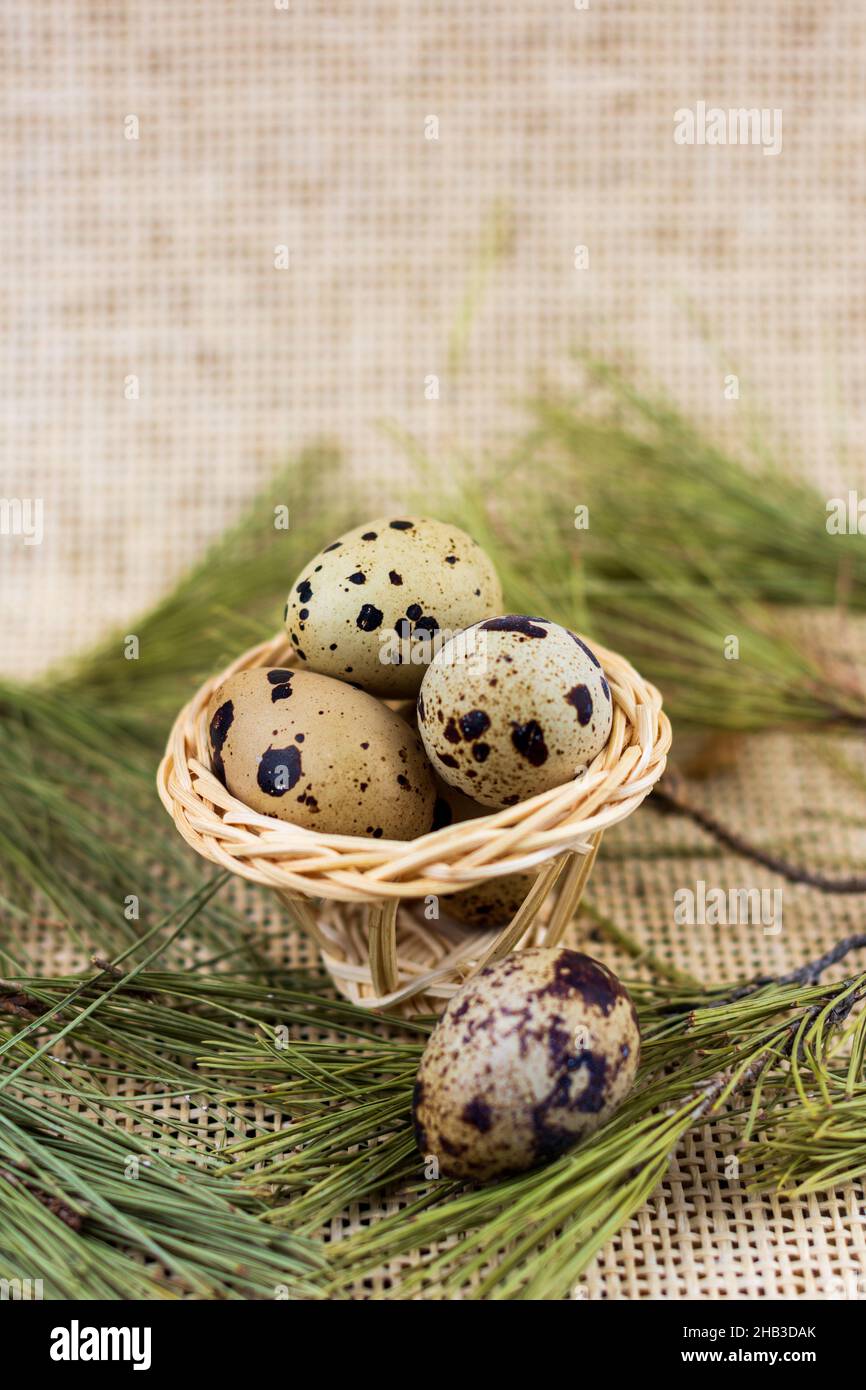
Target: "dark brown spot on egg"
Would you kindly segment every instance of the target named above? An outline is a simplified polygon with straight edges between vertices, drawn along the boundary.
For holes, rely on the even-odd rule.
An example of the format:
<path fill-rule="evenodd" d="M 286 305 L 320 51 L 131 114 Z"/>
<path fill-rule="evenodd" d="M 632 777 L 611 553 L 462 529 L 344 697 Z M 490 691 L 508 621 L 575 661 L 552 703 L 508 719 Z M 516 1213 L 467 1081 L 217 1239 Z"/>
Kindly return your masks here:
<path fill-rule="evenodd" d="M 448 721 L 444 730 L 444 737 L 451 743 L 460 743 L 460 734 L 455 720 L 452 716 Z"/>
<path fill-rule="evenodd" d="M 553 979 L 538 992 L 542 995 L 549 995 L 560 998 L 576 993 L 580 994 L 586 1004 L 597 1006 L 606 1017 L 620 997 L 624 997 L 626 992 L 617 978 L 597 961 L 577 951 L 563 948 L 558 954 L 553 966 Z"/>
<path fill-rule="evenodd" d="M 304 580 L 297 586 L 296 591 L 300 599 L 302 604 L 307 604 L 312 597 L 313 591 L 309 580 Z"/>
<path fill-rule="evenodd" d="M 538 638 L 546 638 L 548 634 L 547 629 L 536 626 L 537 622 L 546 622 L 546 619 L 533 619 L 523 615 L 507 615 L 502 617 L 490 619 L 481 624 L 481 630 L 490 631 L 515 632 L 527 637 Z"/>
<path fill-rule="evenodd" d="M 356 619 L 356 626 L 361 630 L 367 632 L 372 632 L 378 629 L 382 623 L 383 615 L 382 611 L 373 605 L 368 603 L 363 605 Z"/>
<path fill-rule="evenodd" d="M 362 540 L 367 541 L 371 541 L 377 539 L 377 533 L 373 531 L 369 531 L 362 534 Z"/>
<path fill-rule="evenodd" d="M 404 520 L 394 520 L 389 523 L 390 528 L 403 531 L 410 529 L 413 529 L 414 524 L 410 521 Z"/>
<path fill-rule="evenodd" d="M 476 762 L 483 763 L 488 758 L 490 751 L 490 746 L 482 741 L 478 741 L 472 748 L 472 755 Z"/>
<path fill-rule="evenodd" d="M 437 752 L 436 755 L 440 762 L 449 767 L 454 768 L 458 768 L 458 763 L 456 758 L 449 754 L 442 754 Z"/>
<path fill-rule="evenodd" d="M 406 610 L 407 617 L 413 621 L 417 621 L 422 616 L 423 610 L 420 604 L 413 603 Z"/>
<path fill-rule="evenodd" d="M 416 1142 L 419 1154 L 427 1154 L 428 1149 L 427 1138 L 427 1132 L 418 1116 L 418 1107 L 421 1103 L 420 1099 L 415 1099 L 413 1107 L 413 1128 L 416 1135 Z M 419 1080 L 416 1086 L 420 1087 L 421 1084 Z"/>
<path fill-rule="evenodd" d="M 403 582 L 402 576 L 394 570 L 389 570 L 389 579 L 391 584 L 395 586 L 402 586 Z"/>
<path fill-rule="evenodd" d="M 549 1028 L 547 1039 L 547 1046 L 552 1068 L 558 1071 L 562 1066 L 570 1067 L 576 1062 L 572 1052 L 572 1036 L 568 1029 L 560 1026 L 561 1020 L 561 1015 L 556 1015 Z"/>
<path fill-rule="evenodd" d="M 464 1122 L 485 1133 L 492 1127 L 493 1120 L 490 1106 L 480 1097 L 476 1096 L 464 1106 L 461 1117 Z"/>
<path fill-rule="evenodd" d="M 561 1110 L 569 1106 L 570 1077 L 565 1075 L 560 1077 L 549 1095 L 533 1108 L 532 1117 L 535 1158 L 537 1162 L 548 1162 L 565 1152 L 575 1144 L 577 1136 L 569 1130 L 555 1124 L 549 1117 L 551 1110 Z"/>
<path fill-rule="evenodd" d="M 483 710 L 475 709 L 460 717 L 459 723 L 464 736 L 469 741 L 477 739 L 490 728 L 490 718 Z"/>
<path fill-rule="evenodd" d="M 424 1085 L 419 1079 L 415 1084 L 413 1095 L 412 1111 L 413 1115 L 413 1125 L 416 1144 L 421 1154 L 426 1154 L 428 1150 L 428 1141 L 426 1131 L 419 1115 L 419 1110 L 424 1098 Z"/>
<path fill-rule="evenodd" d="M 209 729 L 209 734 L 212 751 L 213 771 L 225 785 L 225 771 L 222 752 L 228 733 L 234 718 L 234 708 L 232 700 L 227 700 L 215 712 L 210 722 Z"/>
<path fill-rule="evenodd" d="M 581 726 L 586 726 L 592 717 L 593 709 L 592 697 L 586 684 L 577 684 L 565 696 L 566 701 L 576 710 L 578 720 Z"/>
<path fill-rule="evenodd" d="M 596 1114 L 604 1107 L 607 1099 L 607 1061 L 606 1057 L 585 1048 L 577 1057 L 577 1066 L 587 1072 L 587 1081 L 585 1087 L 572 1103 L 573 1107 L 581 1112 Z"/>
<path fill-rule="evenodd" d="M 439 1143 L 443 1153 L 451 1157 L 461 1157 L 466 1151 L 467 1145 L 456 1143 L 446 1136 L 440 1134 L 439 1139 Z"/>
<path fill-rule="evenodd" d="M 338 548 L 342 545 L 342 542 L 338 540 L 327 547 L 325 547 L 322 553 L 328 553 Z"/>
<path fill-rule="evenodd" d="M 360 585 L 365 584 L 366 578 L 362 571 L 358 571 L 348 576 L 349 582 L 350 582 L 356 585 Z"/>
<path fill-rule="evenodd" d="M 512 732 L 511 739 L 516 751 L 533 766 L 538 767 L 544 764 L 548 757 L 548 750 L 545 742 L 543 730 L 536 720 L 530 720 L 523 725 L 512 720 Z"/>
<path fill-rule="evenodd" d="M 257 771 L 257 784 L 265 794 L 275 797 L 282 796 L 296 785 L 302 773 L 301 753 L 293 744 L 285 748 L 269 748 L 262 754 Z"/>
<path fill-rule="evenodd" d="M 596 667 L 600 668 L 600 663 L 591 649 L 574 633 L 570 630 L 566 629 L 572 639 L 588 657 Z"/>

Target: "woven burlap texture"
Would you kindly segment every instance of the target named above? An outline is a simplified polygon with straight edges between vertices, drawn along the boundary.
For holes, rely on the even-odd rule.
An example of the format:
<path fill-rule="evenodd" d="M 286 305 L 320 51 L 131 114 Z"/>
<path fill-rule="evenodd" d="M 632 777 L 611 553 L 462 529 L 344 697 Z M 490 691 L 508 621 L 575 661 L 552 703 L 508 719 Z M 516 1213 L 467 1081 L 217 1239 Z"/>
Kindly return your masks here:
<path fill-rule="evenodd" d="M 829 495 L 862 481 L 866 424 L 862 133 L 866 20 L 858 0 L 818 8 L 811 0 L 626 2 L 399 0 L 348 3 L 151 0 L 147 5 L 17 0 L 0 14 L 2 80 L 4 405 L 2 496 L 44 499 L 43 545 L 0 535 L 0 663 L 16 676 L 33 675 L 151 603 L 231 518 L 280 459 L 314 437 L 335 438 L 376 499 L 400 495 L 407 454 L 382 424 L 394 420 L 438 458 L 504 441 L 522 417 L 515 403 L 542 374 L 561 376 L 572 344 L 630 357 L 719 433 L 759 416 Z M 744 1180 L 725 1179 L 725 1131 L 708 1129 L 684 1147 L 654 1201 L 596 1260 L 577 1297 L 842 1296 L 863 1284 L 866 1252 L 854 1188 L 799 1203 L 748 1195 Z M 607 841 L 591 888 L 594 901 L 657 951 L 711 980 L 793 965 L 859 924 L 857 901 L 786 889 L 784 931 L 673 928 L 672 885 L 756 883 L 754 868 L 704 849 L 706 839 L 645 809 Z M 772 838 L 831 869 L 864 857 L 854 829 L 836 821 L 832 779 L 807 742 L 771 739 L 714 783 L 708 802 L 750 836 Z M 756 147 L 692 148 L 673 143 L 674 111 L 701 102 L 782 110 L 783 152 L 768 158 Z M 286 960 L 313 958 L 266 896 L 242 890 Z M 44 929 L 32 946 L 48 971 L 74 964 Z M 664 859 L 664 849 L 691 836 L 695 859 Z M 724 399 L 725 372 L 740 374 L 740 400 Z M 588 248 L 589 269 L 575 269 L 577 246 Z M 631 851 L 657 844 L 655 863 Z"/>

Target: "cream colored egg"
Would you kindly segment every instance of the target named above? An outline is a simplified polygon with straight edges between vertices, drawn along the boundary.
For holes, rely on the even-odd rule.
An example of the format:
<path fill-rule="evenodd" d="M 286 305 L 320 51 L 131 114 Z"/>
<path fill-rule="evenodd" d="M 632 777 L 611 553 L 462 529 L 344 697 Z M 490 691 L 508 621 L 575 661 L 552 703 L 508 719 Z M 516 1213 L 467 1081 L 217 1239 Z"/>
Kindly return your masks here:
<path fill-rule="evenodd" d="M 535 881 L 537 870 L 500 876 L 459 892 L 442 896 L 440 903 L 441 911 L 450 918 L 472 927 L 482 929 L 504 926 L 511 921 Z M 489 808 L 480 805 L 436 776 L 436 798 L 433 829 L 438 829 L 483 815 L 490 814 Z"/>
<path fill-rule="evenodd" d="M 607 743 L 612 727 L 613 709 L 610 688 L 595 654 L 581 638 L 555 623 L 518 614 L 484 620 L 442 646 L 427 669 L 418 699 L 418 728 L 435 770 L 448 782 L 485 806 L 503 807 L 558 786 L 578 776 Z"/>
<path fill-rule="evenodd" d="M 468 926 L 480 929 L 490 929 L 505 926 L 511 921 L 523 903 L 537 876 L 534 871 L 500 876 L 442 899 L 442 909 L 447 915 Z"/>
<path fill-rule="evenodd" d="M 407 722 L 376 699 L 341 682 L 303 670 L 258 668 L 234 674 L 212 696 L 207 713 L 212 766 L 232 794 L 252 809 L 320 832 L 405 840 L 427 832 L 431 828 L 435 798 L 434 778 L 417 733 Z"/>
<path fill-rule="evenodd" d="M 458 528 L 429 518 L 379 518 L 344 534 L 317 554 L 297 577 L 290 590 L 285 612 L 286 627 L 299 659 L 308 669 L 356 684 L 375 695 L 394 697 L 416 696 L 429 659 L 445 637 L 501 610 L 501 587 L 490 559 L 474 540 Z"/>
<path fill-rule="evenodd" d="M 423 1156 L 436 1158 L 442 1175 L 480 1182 L 524 1170 L 555 1157 L 588 1136 L 609 1119 L 631 1089 L 639 1063 L 640 1032 L 632 1001 L 618 978 L 598 961 L 570 949 L 533 948 L 513 954 L 481 971 L 454 995 L 428 1042 L 419 1067 L 413 1107 L 417 1144 Z"/>

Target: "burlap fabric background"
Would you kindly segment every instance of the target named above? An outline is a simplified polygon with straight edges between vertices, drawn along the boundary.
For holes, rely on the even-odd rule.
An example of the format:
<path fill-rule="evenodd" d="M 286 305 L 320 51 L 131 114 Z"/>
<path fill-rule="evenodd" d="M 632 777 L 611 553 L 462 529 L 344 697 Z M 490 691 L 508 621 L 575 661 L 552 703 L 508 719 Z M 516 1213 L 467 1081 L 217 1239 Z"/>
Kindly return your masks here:
<path fill-rule="evenodd" d="M 3 288 L 2 496 L 43 498 L 46 536 L 41 547 L 0 536 L 2 669 L 29 676 L 151 603 L 224 526 L 282 456 L 318 435 L 336 439 L 375 500 L 399 494 L 407 458 L 382 425 L 396 421 L 437 457 L 454 447 L 468 454 L 506 438 L 520 416 L 515 402 L 543 373 L 560 376 L 571 344 L 629 357 L 720 433 L 763 417 L 792 460 L 831 493 L 863 483 L 866 427 L 863 209 L 866 19 L 858 0 L 813 1 L 594 0 L 582 11 L 569 0 L 422 0 L 230 3 L 10 0 L 0 17 Z M 859 1187 L 800 1202 L 748 1195 L 744 1179 L 725 1179 L 726 1133 L 709 1130 L 685 1147 L 652 1204 L 599 1256 L 579 1293 L 591 1297 L 864 1296 L 866 1248 Z M 592 884 L 595 902 L 658 951 L 711 979 L 792 964 L 863 923 L 860 903 L 786 889 L 784 933 L 771 939 L 755 928 L 687 929 L 672 926 L 673 887 L 707 883 L 756 884 L 753 868 L 707 849 L 707 840 L 646 810 L 610 838 Z M 832 776 L 809 743 L 777 738 L 713 782 L 707 803 L 748 832 L 840 870 L 864 856 L 862 790 L 851 824 L 836 817 Z M 783 149 L 775 158 L 754 147 L 688 148 L 673 143 L 674 110 L 698 103 L 782 109 Z M 249 901 L 289 960 L 307 952 L 261 895 Z M 50 970 L 71 964 L 44 930 L 34 940 Z M 665 859 L 664 850 L 692 836 L 696 857 Z M 653 836 L 660 854 L 653 864 L 629 854 Z M 723 399 L 724 374 L 740 374 L 740 401 Z M 589 269 L 574 268 L 578 245 L 588 248 Z"/>

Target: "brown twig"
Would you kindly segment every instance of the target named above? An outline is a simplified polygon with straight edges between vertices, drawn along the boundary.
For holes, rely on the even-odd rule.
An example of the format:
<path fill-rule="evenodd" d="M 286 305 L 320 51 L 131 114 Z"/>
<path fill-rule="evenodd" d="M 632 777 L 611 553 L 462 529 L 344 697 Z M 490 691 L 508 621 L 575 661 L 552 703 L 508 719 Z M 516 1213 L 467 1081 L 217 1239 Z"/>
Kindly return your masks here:
<path fill-rule="evenodd" d="M 668 772 L 654 791 L 650 801 L 658 807 L 685 816 L 721 843 L 738 854 L 760 864 L 790 881 L 812 887 L 824 893 L 849 894 L 866 893 L 866 876 L 855 876 L 839 879 L 831 879 L 822 874 L 791 863 L 758 847 L 741 835 L 725 826 L 707 812 L 689 802 L 681 791 L 682 781 L 680 774 Z"/>
<path fill-rule="evenodd" d="M 695 1120 L 709 1113 L 730 1084 L 735 1074 L 734 1069 L 726 1069 L 712 1077 L 695 1093 L 696 1107 L 693 1114 Z M 733 1089 L 739 1091 L 755 1083 L 778 1054 L 772 1047 L 768 1046 L 766 1050 L 749 1065 L 738 1079 Z"/>
<path fill-rule="evenodd" d="M 18 1017 L 30 1022 L 47 1012 L 48 1006 L 22 990 L 20 986 L 4 980 L 0 980 L 0 1012 Z"/>
<path fill-rule="evenodd" d="M 90 955 L 91 963 L 104 973 L 108 974 L 116 980 L 126 980 L 127 976 L 117 965 L 105 958 L 98 955 Z M 147 1002 L 152 1002 L 155 997 L 152 992 L 142 989 L 138 986 L 131 984 L 130 989 L 136 993 L 141 999 Z"/>
<path fill-rule="evenodd" d="M 844 938 L 822 955 L 785 974 L 777 976 L 760 976 L 730 992 L 720 1001 L 714 1000 L 710 1007 L 714 1007 L 736 1001 L 768 985 L 810 985 L 817 984 L 825 970 L 838 963 L 853 951 L 866 948 L 866 932 Z"/>
<path fill-rule="evenodd" d="M 75 1211 L 58 1198 L 46 1192 L 35 1183 L 23 1180 L 14 1173 L 7 1169 L 0 1169 L 0 1177 L 4 1178 L 10 1183 L 27 1191 L 48 1210 L 72 1230 L 78 1233 L 82 1228 L 84 1219 L 81 1213 Z"/>

